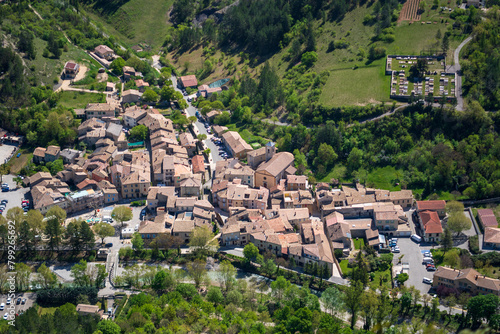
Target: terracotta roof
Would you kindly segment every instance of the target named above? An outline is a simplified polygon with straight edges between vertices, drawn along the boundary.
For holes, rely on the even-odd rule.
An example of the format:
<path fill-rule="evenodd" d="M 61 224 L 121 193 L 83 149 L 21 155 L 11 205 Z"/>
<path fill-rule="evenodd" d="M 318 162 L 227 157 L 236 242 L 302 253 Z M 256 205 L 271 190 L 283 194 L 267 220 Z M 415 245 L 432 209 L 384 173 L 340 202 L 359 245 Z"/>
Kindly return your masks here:
<path fill-rule="evenodd" d="M 198 86 L 198 82 L 195 75 L 186 75 L 188 76 L 183 76 L 179 78 L 179 79 L 184 87 L 193 87 Z"/>
<path fill-rule="evenodd" d="M 56 156 L 60 151 L 60 147 L 58 146 L 50 145 L 52 146 L 48 146 L 46 152 L 45 152 L 46 154 Z"/>
<path fill-rule="evenodd" d="M 239 133 L 234 131 L 228 131 L 223 134 L 222 137 L 229 147 L 230 147 L 234 154 L 238 154 L 245 151 L 251 151 L 254 149 L 244 140 L 243 140 Z"/>
<path fill-rule="evenodd" d="M 205 171 L 204 159 L 202 155 L 195 155 L 192 159 L 192 163 L 193 173 L 204 173 Z"/>
<path fill-rule="evenodd" d="M 421 211 L 419 214 L 426 233 L 443 233 L 443 231 L 441 223 L 438 214 L 434 211 Z"/>
<path fill-rule="evenodd" d="M 268 161 L 262 164 L 258 167 L 257 172 L 262 171 L 266 171 L 271 175 L 275 177 L 282 172 L 293 163 L 294 159 L 293 153 L 285 152 L 280 152 L 275 155 Z"/>
<path fill-rule="evenodd" d="M 484 237 L 484 241 L 485 243 L 489 243 L 500 244 L 500 228 L 488 227 L 485 228 Z"/>
<path fill-rule="evenodd" d="M 123 72 L 126 73 L 134 73 L 135 75 L 135 69 L 132 67 L 128 66 L 124 66 L 123 68 Z"/>
<path fill-rule="evenodd" d="M 95 305 L 79 304 L 76 306 L 76 310 L 77 312 L 86 313 L 97 313 L 99 310 L 99 306 Z"/>
<path fill-rule="evenodd" d="M 135 82 L 136 86 L 140 88 L 141 87 L 149 87 L 149 83 L 144 81 L 145 80 L 139 79 L 135 80 Z"/>
<path fill-rule="evenodd" d="M 152 221 L 144 221 L 140 223 L 140 224 L 138 232 L 142 234 L 145 233 L 149 233 L 156 234 L 165 233 L 168 231 L 167 230 L 164 223 L 156 223 Z"/>
<path fill-rule="evenodd" d="M 416 201 L 418 210 L 433 210 L 431 211 L 443 210 L 445 209 L 446 203 L 444 200 L 433 200 L 429 201 Z"/>
<path fill-rule="evenodd" d="M 81 190 L 85 188 L 90 185 L 97 185 L 97 182 L 94 180 L 88 179 L 86 179 L 84 180 L 75 186 L 80 190 Z"/>
<path fill-rule="evenodd" d="M 46 148 L 41 147 L 37 147 L 34 151 L 33 155 L 36 156 L 44 158 L 43 157 L 45 156 Z"/>
<path fill-rule="evenodd" d="M 68 69 L 73 70 L 77 68 L 78 66 L 79 65 L 73 62 L 69 62 L 69 60 L 65 65 L 65 69 Z"/>
<path fill-rule="evenodd" d="M 96 47 L 95 50 L 96 53 L 100 53 L 103 54 L 107 52 L 113 52 L 113 50 L 109 47 L 106 45 L 100 45 Z"/>
<path fill-rule="evenodd" d="M 491 209 L 479 209 L 477 210 L 478 216 L 484 227 L 498 227 L 498 222 L 496 218 L 496 217 Z"/>
<path fill-rule="evenodd" d="M 174 221 L 172 229 L 173 234 L 174 233 L 181 233 L 192 232 L 192 231 L 194 228 L 194 222 L 192 221 Z"/>
<path fill-rule="evenodd" d="M 288 183 L 297 184 L 295 183 L 301 184 L 305 184 L 307 181 L 307 176 L 303 175 L 288 175 L 287 178 L 287 183 Z"/>

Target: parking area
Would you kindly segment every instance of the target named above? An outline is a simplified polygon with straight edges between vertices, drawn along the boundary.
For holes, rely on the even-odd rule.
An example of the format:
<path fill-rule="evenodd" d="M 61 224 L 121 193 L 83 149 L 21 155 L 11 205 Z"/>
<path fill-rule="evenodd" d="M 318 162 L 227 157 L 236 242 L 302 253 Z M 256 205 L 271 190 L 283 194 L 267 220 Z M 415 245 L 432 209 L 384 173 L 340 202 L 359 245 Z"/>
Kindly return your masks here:
<path fill-rule="evenodd" d="M 5 216 L 8 210 L 14 207 L 21 207 L 22 201 L 26 199 L 26 196 L 29 191 L 28 187 L 24 188 L 20 188 L 16 189 L 16 184 L 14 180 L 14 175 L 4 175 L 2 178 L 2 183 L 6 183 L 9 185 L 10 191 L 6 192 L 0 192 L 0 201 L 5 200 L 9 201 L 5 205 L 5 209 L 2 214 Z"/>
<path fill-rule="evenodd" d="M 9 296 L 5 294 L 0 296 L 0 316 L 4 317 L 6 313 L 11 315 L 15 314 L 19 315 L 20 313 L 24 313 L 28 309 L 33 306 L 36 297 L 35 293 L 28 292 L 26 293 L 17 293 L 13 299 L 11 299 L 9 304 L 7 304 Z M 19 297 L 21 299 L 18 301 Z M 3 305 L 3 310 L 1 309 Z"/>
<path fill-rule="evenodd" d="M 423 278 L 426 277 L 432 279 L 433 277 L 433 272 L 427 271 L 425 267 L 422 263 L 423 258 L 422 251 L 429 250 L 433 247 L 429 246 L 421 246 L 409 238 L 401 238 L 397 240 L 401 253 L 394 253 L 394 263 L 398 263 L 398 258 L 403 254 L 402 261 L 404 263 L 409 263 L 409 278 L 407 282 L 405 282 L 405 286 L 414 286 L 423 293 L 428 293 L 431 286 L 428 284 L 423 283 Z"/>
<path fill-rule="evenodd" d="M 0 164 L 2 164 L 7 163 L 9 159 L 10 159 L 17 148 L 17 146 L 5 144 L 1 145 L 0 146 Z"/>

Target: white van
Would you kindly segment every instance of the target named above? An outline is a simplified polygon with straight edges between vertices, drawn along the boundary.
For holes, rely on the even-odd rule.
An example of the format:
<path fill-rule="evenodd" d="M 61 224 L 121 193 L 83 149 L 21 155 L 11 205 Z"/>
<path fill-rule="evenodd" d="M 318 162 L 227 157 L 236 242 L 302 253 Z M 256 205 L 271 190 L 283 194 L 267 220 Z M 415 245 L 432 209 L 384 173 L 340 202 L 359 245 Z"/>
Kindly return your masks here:
<path fill-rule="evenodd" d="M 423 260 L 423 264 L 433 264 L 434 262 L 434 260 L 432 258 L 428 257 L 424 257 Z"/>
<path fill-rule="evenodd" d="M 422 238 L 416 234 L 412 234 L 414 235 L 411 235 L 411 239 L 416 242 L 419 243 L 421 242 Z"/>

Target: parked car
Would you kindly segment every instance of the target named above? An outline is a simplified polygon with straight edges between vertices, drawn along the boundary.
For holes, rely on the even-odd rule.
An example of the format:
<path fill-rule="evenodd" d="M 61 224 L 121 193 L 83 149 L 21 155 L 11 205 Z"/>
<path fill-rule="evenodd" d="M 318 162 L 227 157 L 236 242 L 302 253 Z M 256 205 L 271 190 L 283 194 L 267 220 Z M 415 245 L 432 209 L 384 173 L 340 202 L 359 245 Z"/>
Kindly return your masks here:
<path fill-rule="evenodd" d="M 6 304 L 9 305 L 10 305 L 12 300 L 10 299 L 12 298 L 7 298 Z"/>
<path fill-rule="evenodd" d="M 434 263 L 433 259 L 428 257 L 424 257 L 422 263 L 425 264 L 432 264 Z"/>
<path fill-rule="evenodd" d="M 423 256 L 426 257 L 432 258 L 433 257 L 431 252 L 425 252 L 424 251 Z"/>
<path fill-rule="evenodd" d="M 4 320 L 8 320 L 8 316 L 9 314 L 10 313 L 6 312 L 3 317 Z"/>
<path fill-rule="evenodd" d="M 22 298 L 20 297 L 18 297 L 16 303 L 18 306 L 21 302 Z"/>
<path fill-rule="evenodd" d="M 26 298 L 23 298 L 21 302 L 21 306 L 22 305 L 26 304 Z"/>
<path fill-rule="evenodd" d="M 113 247 L 113 243 L 109 243 L 105 244 L 106 249 L 107 248 L 109 248 Z"/>
<path fill-rule="evenodd" d="M 391 248 L 393 249 L 391 249 L 393 253 L 400 253 L 400 248 L 397 246 L 393 247 Z"/>
<path fill-rule="evenodd" d="M 412 234 L 414 235 L 411 235 L 411 239 L 416 242 L 419 243 L 421 242 L 422 238 L 416 234 Z"/>
<path fill-rule="evenodd" d="M 5 303 L 1 303 L 0 306 L 0 311 L 4 310 L 5 306 Z"/>
<path fill-rule="evenodd" d="M 430 266 L 426 268 L 428 272 L 429 271 L 436 271 L 436 267 L 434 266 Z"/>

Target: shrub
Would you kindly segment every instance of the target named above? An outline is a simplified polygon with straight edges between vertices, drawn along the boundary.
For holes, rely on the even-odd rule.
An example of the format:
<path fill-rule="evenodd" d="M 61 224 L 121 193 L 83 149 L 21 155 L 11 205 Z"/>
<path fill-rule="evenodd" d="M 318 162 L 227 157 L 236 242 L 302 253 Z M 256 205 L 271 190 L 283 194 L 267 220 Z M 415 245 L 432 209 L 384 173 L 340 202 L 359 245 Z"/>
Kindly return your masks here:
<path fill-rule="evenodd" d="M 301 62 L 308 67 L 312 66 L 318 59 L 318 56 L 316 52 L 312 51 L 308 52 L 307 52 L 302 55 Z"/>
<path fill-rule="evenodd" d="M 37 291 L 36 302 L 40 305 L 45 307 L 50 306 L 59 306 L 68 303 L 77 304 L 77 300 L 80 295 L 86 295 L 91 305 L 97 303 L 97 295 L 98 289 L 95 287 L 71 287 L 69 288 L 61 288 L 45 289 Z"/>
<path fill-rule="evenodd" d="M 479 242 L 478 237 L 476 234 L 475 236 L 471 236 L 469 239 L 469 249 L 472 254 L 481 254 L 481 250 L 479 248 Z"/>

